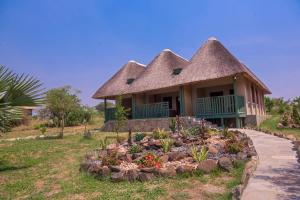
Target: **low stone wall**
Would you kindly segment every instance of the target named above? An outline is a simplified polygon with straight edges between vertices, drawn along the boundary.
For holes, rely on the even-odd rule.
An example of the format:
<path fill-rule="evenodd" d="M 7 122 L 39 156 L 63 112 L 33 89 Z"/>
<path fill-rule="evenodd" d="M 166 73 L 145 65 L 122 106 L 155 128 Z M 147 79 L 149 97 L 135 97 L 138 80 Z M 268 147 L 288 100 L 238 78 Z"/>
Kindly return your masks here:
<path fill-rule="evenodd" d="M 270 115 L 247 115 L 245 119 L 245 122 L 246 126 L 256 126 L 260 125 L 263 121 L 271 117 Z"/>
<path fill-rule="evenodd" d="M 127 131 L 130 129 L 133 131 L 137 131 L 150 132 L 157 128 L 168 130 L 169 130 L 169 118 L 154 118 L 152 119 L 134 119 L 128 120 L 124 126 L 122 127 L 120 131 Z M 113 120 L 105 123 L 103 127 L 100 129 L 103 131 L 107 131 L 109 132 L 114 131 L 114 124 L 117 122 Z"/>

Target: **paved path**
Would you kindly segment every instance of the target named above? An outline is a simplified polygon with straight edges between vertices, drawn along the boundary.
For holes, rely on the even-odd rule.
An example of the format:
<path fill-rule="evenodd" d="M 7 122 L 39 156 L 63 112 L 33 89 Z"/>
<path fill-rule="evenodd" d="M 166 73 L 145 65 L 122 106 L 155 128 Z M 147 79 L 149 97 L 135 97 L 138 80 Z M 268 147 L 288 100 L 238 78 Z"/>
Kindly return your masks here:
<path fill-rule="evenodd" d="M 282 199 L 286 200 L 295 199 L 300 199 L 300 165 L 297 161 L 297 157 L 296 153 L 293 149 L 293 145 L 291 141 L 285 139 L 270 135 L 264 134 L 264 133 L 252 130 L 240 130 L 247 134 L 251 138 L 253 142 L 259 157 L 259 162 L 256 170 L 254 173 L 253 177 L 251 177 L 247 186 L 244 191 L 242 196 L 242 200 L 265 200 Z"/>

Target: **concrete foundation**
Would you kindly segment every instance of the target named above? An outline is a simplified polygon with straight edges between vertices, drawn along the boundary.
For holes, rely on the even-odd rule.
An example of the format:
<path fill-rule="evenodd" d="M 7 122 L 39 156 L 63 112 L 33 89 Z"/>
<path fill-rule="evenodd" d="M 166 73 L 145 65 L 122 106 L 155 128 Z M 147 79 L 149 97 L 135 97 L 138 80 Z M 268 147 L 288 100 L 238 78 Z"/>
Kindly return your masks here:
<path fill-rule="evenodd" d="M 256 126 L 260 125 L 263 121 L 271 117 L 269 116 L 271 115 L 247 115 L 245 119 L 245 125 L 248 126 Z"/>

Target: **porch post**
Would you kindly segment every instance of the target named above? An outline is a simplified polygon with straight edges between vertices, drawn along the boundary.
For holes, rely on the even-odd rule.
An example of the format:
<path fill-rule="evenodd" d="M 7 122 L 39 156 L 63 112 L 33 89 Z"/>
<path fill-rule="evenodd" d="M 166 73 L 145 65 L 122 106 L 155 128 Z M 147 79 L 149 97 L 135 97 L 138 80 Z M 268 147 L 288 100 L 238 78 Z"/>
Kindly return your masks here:
<path fill-rule="evenodd" d="M 180 108 L 180 115 L 185 115 L 185 110 L 184 95 L 184 87 L 182 86 L 180 86 L 179 90 L 179 94 Z"/>
<path fill-rule="evenodd" d="M 134 93 L 132 96 L 132 106 L 131 111 L 132 115 L 132 119 L 135 119 L 136 116 L 135 115 L 136 99 L 136 95 Z"/>
<path fill-rule="evenodd" d="M 236 128 L 241 128 L 240 126 L 240 122 L 238 114 L 238 106 L 237 91 L 237 84 L 236 82 L 237 76 L 234 76 L 233 79 L 234 95 L 234 99 L 235 107 L 236 119 L 235 117 L 236 121 Z"/>
<path fill-rule="evenodd" d="M 107 108 L 107 100 L 108 99 L 104 98 L 104 113 L 105 123 L 107 120 L 107 110 L 106 112 Z"/>

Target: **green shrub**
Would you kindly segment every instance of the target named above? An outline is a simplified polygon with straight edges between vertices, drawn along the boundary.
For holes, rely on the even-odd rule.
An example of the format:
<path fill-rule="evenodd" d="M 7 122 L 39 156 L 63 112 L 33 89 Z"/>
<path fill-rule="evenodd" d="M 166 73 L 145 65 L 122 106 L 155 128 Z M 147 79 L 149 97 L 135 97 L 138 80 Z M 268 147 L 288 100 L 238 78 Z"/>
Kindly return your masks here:
<path fill-rule="evenodd" d="M 99 143 L 100 141 L 100 148 L 103 150 L 105 150 L 110 143 L 108 139 L 108 137 L 103 138 L 105 139 L 100 139 Z"/>
<path fill-rule="evenodd" d="M 222 135 L 226 138 L 234 138 L 235 134 L 233 131 L 229 131 L 228 128 L 229 127 L 225 127 L 222 132 Z"/>
<path fill-rule="evenodd" d="M 135 144 L 134 145 L 130 147 L 129 152 L 129 153 L 134 154 L 134 153 L 138 153 L 142 152 L 143 149 L 142 146 Z"/>
<path fill-rule="evenodd" d="M 170 123 L 169 127 L 173 134 L 174 132 L 175 134 L 176 128 L 176 118 L 172 117 L 174 118 L 170 118 Z"/>
<path fill-rule="evenodd" d="M 105 166 L 119 165 L 120 164 L 120 160 L 118 159 L 118 155 L 117 151 L 115 151 L 111 153 L 106 156 L 102 159 L 102 165 Z"/>
<path fill-rule="evenodd" d="M 225 147 L 226 151 L 233 154 L 237 154 L 237 153 L 242 151 L 243 149 L 243 142 L 235 140 L 236 139 L 231 139 L 227 141 Z"/>
<path fill-rule="evenodd" d="M 203 145 L 201 148 L 201 150 L 202 151 L 198 152 L 198 148 L 197 147 L 193 145 L 191 148 L 191 151 L 193 159 L 197 162 L 200 162 L 206 160 L 208 152 L 206 147 Z"/>
<path fill-rule="evenodd" d="M 157 128 L 157 129 L 153 131 L 153 137 L 156 139 L 164 139 L 169 137 L 168 131 L 167 133 L 164 129 Z"/>
<path fill-rule="evenodd" d="M 292 118 L 295 124 L 300 124 L 300 118 L 298 110 L 296 105 L 293 105 L 292 112 Z"/>
<path fill-rule="evenodd" d="M 138 142 L 142 140 L 143 140 L 143 139 L 145 136 L 145 134 L 140 132 L 141 133 L 136 133 L 134 137 L 136 142 Z"/>
<path fill-rule="evenodd" d="M 168 139 L 162 139 L 160 140 L 163 148 L 163 152 L 166 153 L 170 151 L 171 150 L 171 146 L 172 146 L 174 142 L 171 138 L 166 138 Z"/>
<path fill-rule="evenodd" d="M 40 131 L 43 136 L 47 130 L 47 127 L 45 125 L 41 125 L 39 129 L 39 131 Z"/>

